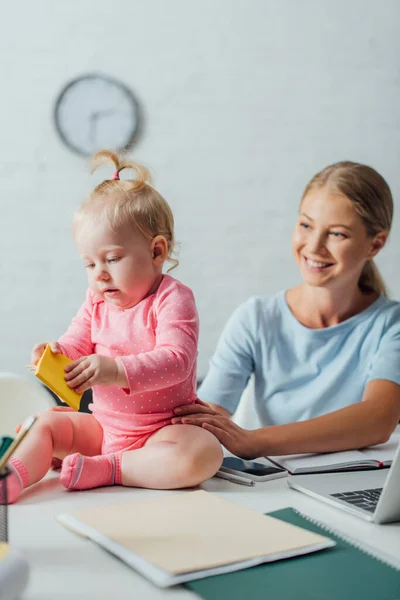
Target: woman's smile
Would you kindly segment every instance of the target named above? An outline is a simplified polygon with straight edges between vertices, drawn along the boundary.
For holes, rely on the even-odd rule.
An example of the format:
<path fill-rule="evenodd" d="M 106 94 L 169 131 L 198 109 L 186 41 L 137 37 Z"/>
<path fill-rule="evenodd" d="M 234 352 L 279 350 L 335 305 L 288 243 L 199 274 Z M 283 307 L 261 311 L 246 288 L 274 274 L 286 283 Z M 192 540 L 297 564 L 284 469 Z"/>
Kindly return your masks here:
<path fill-rule="evenodd" d="M 307 269 L 312 272 L 322 272 L 327 271 L 330 267 L 334 266 L 334 263 L 331 263 L 319 261 L 309 258 L 303 255 L 303 261 Z"/>

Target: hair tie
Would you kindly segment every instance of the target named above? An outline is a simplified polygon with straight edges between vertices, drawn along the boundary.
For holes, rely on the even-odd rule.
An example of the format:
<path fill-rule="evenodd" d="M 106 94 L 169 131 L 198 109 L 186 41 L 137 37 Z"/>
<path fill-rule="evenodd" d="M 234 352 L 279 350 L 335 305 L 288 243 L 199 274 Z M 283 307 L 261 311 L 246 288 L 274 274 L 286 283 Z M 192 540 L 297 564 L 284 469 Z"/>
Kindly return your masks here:
<path fill-rule="evenodd" d="M 112 180 L 118 180 L 120 179 L 119 174 L 119 172 L 118 171 L 114 172 L 114 173 L 112 177 Z"/>

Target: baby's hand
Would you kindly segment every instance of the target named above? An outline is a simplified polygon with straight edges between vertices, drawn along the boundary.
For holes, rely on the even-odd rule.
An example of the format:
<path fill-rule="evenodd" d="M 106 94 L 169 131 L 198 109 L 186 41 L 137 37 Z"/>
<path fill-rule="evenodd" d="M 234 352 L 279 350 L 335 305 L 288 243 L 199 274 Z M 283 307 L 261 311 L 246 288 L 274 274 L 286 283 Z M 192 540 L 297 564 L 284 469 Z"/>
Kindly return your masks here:
<path fill-rule="evenodd" d="M 121 374 L 119 366 L 113 358 L 106 357 L 101 355 L 93 354 L 93 355 L 82 357 L 73 362 L 65 368 L 65 379 L 69 387 L 75 390 L 79 394 L 96 385 L 120 385 Z"/>
<path fill-rule="evenodd" d="M 40 359 L 48 343 L 52 351 L 55 354 L 61 353 L 60 345 L 56 342 L 52 341 L 50 342 L 43 342 L 35 345 L 32 350 L 31 355 L 31 364 L 35 365 Z"/>

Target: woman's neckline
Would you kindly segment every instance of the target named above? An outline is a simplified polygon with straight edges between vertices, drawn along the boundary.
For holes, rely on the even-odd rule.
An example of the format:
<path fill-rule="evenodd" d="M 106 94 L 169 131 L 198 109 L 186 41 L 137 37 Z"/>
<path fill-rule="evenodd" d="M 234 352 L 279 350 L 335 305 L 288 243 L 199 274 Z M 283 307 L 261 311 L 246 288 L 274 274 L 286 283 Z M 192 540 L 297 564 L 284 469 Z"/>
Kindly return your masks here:
<path fill-rule="evenodd" d="M 285 310 L 293 321 L 304 331 L 318 335 L 320 335 L 324 332 L 330 332 L 337 331 L 348 326 L 350 324 L 357 321 L 362 320 L 371 312 L 372 312 L 385 300 L 385 296 L 381 295 L 376 298 L 371 304 L 359 312 L 344 320 L 334 325 L 320 328 L 315 328 L 309 327 L 300 322 L 296 316 L 293 313 L 287 301 L 287 294 L 290 290 L 283 290 L 280 294 L 282 303 Z"/>

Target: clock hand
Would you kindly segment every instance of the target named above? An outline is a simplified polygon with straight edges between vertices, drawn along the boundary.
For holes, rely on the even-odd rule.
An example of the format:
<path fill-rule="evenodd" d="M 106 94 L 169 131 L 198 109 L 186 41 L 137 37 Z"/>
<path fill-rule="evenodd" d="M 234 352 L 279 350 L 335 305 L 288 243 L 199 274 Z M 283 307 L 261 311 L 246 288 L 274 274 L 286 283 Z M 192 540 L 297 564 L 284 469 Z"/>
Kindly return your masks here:
<path fill-rule="evenodd" d="M 91 146 L 93 151 L 98 149 L 96 130 L 97 130 L 99 120 L 105 117 L 113 116 L 116 112 L 115 109 L 109 108 L 111 109 L 107 109 L 95 111 L 90 114 L 89 137 Z"/>
<path fill-rule="evenodd" d="M 90 117 L 89 134 L 89 139 L 90 143 L 94 149 L 95 143 L 95 133 L 97 125 L 97 121 L 99 114 L 99 112 L 93 112 L 95 113 L 91 113 Z"/>
<path fill-rule="evenodd" d="M 96 113 L 97 117 L 101 117 L 113 114 L 115 113 L 115 110 L 113 109 L 104 109 L 106 110 L 98 111 Z"/>
<path fill-rule="evenodd" d="M 110 129 L 110 125 L 107 126 L 105 122 L 107 118 L 111 117 L 111 116 L 116 114 L 116 111 L 113 109 L 107 109 L 103 110 L 96 111 L 96 122 L 97 134 L 100 135 L 96 137 L 97 143 L 102 139 L 104 139 L 105 127 L 109 130 Z M 104 124 L 102 128 L 102 123 Z"/>

